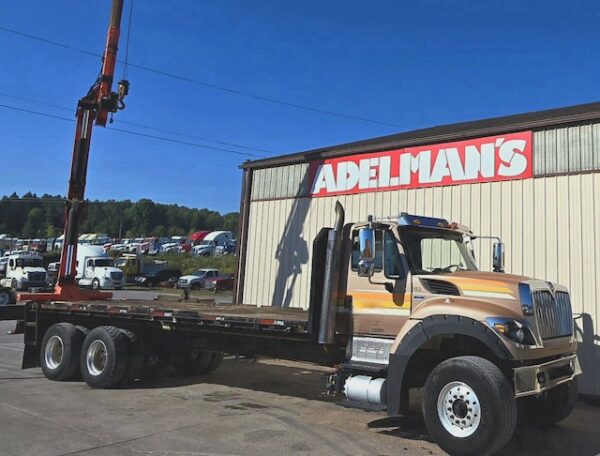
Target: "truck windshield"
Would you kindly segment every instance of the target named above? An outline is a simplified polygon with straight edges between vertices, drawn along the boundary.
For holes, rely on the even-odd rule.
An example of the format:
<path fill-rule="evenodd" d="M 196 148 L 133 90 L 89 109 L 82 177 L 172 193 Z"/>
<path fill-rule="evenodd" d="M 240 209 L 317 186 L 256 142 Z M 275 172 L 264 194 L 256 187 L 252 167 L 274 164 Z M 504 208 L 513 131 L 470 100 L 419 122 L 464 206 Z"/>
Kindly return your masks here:
<path fill-rule="evenodd" d="M 203 270 L 199 270 L 195 272 L 191 275 L 193 275 L 201 278 L 205 276 L 207 271 Z"/>
<path fill-rule="evenodd" d="M 20 258 L 16 259 L 16 266 L 19 267 L 43 267 L 43 260 L 41 259 L 29 258 Z"/>
<path fill-rule="evenodd" d="M 96 259 L 94 262 L 95 266 L 98 267 L 113 267 L 114 265 L 114 260 L 111 258 L 103 258 L 101 259 Z"/>
<path fill-rule="evenodd" d="M 400 228 L 401 240 L 406 253 L 407 260 L 413 273 L 418 274 L 434 274 L 449 273 L 462 270 L 477 270 L 477 267 L 463 239 L 462 233 L 428 228 Z"/>

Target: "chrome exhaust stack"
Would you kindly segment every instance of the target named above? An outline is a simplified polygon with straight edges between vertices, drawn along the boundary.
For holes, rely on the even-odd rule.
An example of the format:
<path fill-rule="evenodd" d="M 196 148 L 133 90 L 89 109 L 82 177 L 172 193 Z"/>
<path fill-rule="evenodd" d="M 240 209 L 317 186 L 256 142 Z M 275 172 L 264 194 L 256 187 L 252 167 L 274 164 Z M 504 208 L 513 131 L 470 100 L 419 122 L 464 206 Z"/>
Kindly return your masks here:
<path fill-rule="evenodd" d="M 321 311 L 318 340 L 319 344 L 331 344 L 334 342 L 339 278 L 339 265 L 340 247 L 345 215 L 343 207 L 338 200 L 335 205 L 336 219 L 335 226 L 328 234 L 325 262 L 323 289 L 321 304 Z"/>

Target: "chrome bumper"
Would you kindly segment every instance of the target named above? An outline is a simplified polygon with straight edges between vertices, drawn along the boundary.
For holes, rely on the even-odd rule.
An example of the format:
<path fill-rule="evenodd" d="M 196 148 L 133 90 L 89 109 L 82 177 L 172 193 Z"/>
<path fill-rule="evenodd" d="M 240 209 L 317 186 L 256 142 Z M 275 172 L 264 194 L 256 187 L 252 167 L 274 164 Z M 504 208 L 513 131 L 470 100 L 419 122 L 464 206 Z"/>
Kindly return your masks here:
<path fill-rule="evenodd" d="M 514 377 L 515 397 L 519 397 L 537 394 L 550 389 L 560 384 L 571 381 L 577 375 L 582 373 L 577 356 L 576 354 L 541 364 L 515 368 L 514 371 Z"/>

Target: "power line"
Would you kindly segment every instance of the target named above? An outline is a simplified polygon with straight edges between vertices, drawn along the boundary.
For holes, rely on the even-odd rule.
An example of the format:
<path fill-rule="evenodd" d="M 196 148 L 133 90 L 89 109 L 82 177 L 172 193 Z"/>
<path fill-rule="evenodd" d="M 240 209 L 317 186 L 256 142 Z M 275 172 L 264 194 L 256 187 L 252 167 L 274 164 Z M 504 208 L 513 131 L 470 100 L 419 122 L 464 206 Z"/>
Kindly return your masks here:
<path fill-rule="evenodd" d="M 185 145 L 205 149 L 209 149 L 244 156 L 249 156 L 259 158 L 267 158 L 264 156 L 247 152 L 243 152 L 200 144 L 184 141 L 177 140 L 170 138 L 136 132 L 129 130 L 112 127 L 107 127 L 106 130 L 115 131 L 132 135 L 149 138 L 157 140 Z M 74 119 L 52 114 L 50 114 L 4 104 L 0 104 L 0 107 L 3 108 L 51 118 L 72 122 L 76 122 Z"/>
<path fill-rule="evenodd" d="M 247 150 L 251 150 L 268 153 L 273 153 L 272 151 L 265 149 L 247 146 L 213 139 L 201 136 L 175 131 L 140 123 L 125 121 L 119 119 L 115 119 L 114 122 L 138 127 L 158 131 L 175 135 L 198 139 L 209 142 Z M 11 98 L 23 101 L 30 102 L 70 112 L 75 112 L 75 109 L 71 108 L 26 97 L 18 96 L 3 92 L 0 92 L 0 96 Z"/>
<path fill-rule="evenodd" d="M 128 62 L 128 66 L 163 76 L 208 88 L 262 101 L 286 106 L 327 115 L 359 121 L 405 129 L 410 129 L 410 127 L 388 122 L 361 117 L 313 107 L 246 92 L 215 84 L 195 79 L 169 72 L 142 65 Z M 66 49 L 87 55 L 101 57 L 101 55 L 87 50 L 38 36 L 22 32 L 2 26 L 0 26 L 0 30 L 4 31 Z M 116 61 L 123 63 L 120 59 Z"/>

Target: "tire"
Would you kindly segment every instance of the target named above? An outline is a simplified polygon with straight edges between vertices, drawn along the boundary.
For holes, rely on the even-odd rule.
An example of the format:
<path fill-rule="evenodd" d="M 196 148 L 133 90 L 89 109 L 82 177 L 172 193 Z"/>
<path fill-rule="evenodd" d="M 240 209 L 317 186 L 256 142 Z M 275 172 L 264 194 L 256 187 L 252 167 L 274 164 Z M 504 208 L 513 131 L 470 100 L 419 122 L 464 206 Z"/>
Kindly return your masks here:
<path fill-rule="evenodd" d="M 524 424 L 539 428 L 547 428 L 567 418 L 576 406 L 578 395 L 578 381 L 576 376 L 571 382 L 565 383 L 557 386 L 545 392 L 538 396 L 531 396 L 522 398 L 518 400 L 519 410 L 519 416 Z"/>
<path fill-rule="evenodd" d="M 497 366 L 485 359 L 473 356 L 463 356 L 445 360 L 435 368 L 427 378 L 422 404 L 425 423 L 430 435 L 441 448 L 451 455 L 491 455 L 505 446 L 513 436 L 517 419 L 517 408 L 513 390 L 509 382 Z"/>
<path fill-rule="evenodd" d="M 18 290 L 18 283 L 16 279 L 12 279 L 11 284 L 11 288 L 13 292 L 19 291 Z"/>
<path fill-rule="evenodd" d="M 112 326 L 102 326 L 95 328 L 88 333 L 83 343 L 80 358 L 80 363 L 81 373 L 84 380 L 90 387 L 97 388 L 110 388 L 119 384 L 124 377 L 129 365 L 129 340 L 127 335 L 121 330 Z"/>
<path fill-rule="evenodd" d="M 0 306 L 4 306 L 10 304 L 12 300 L 12 295 L 10 291 L 6 290 L 0 290 Z"/>
<path fill-rule="evenodd" d="M 190 289 L 193 290 L 199 290 L 201 288 L 200 284 L 196 283 L 192 283 L 194 284 L 191 284 Z"/>
<path fill-rule="evenodd" d="M 80 355 L 85 335 L 84 331 L 80 328 L 70 323 L 58 323 L 51 326 L 46 332 L 43 338 L 40 351 L 40 365 L 46 378 L 52 380 L 61 381 L 73 379 L 78 372 L 80 364 Z"/>
<path fill-rule="evenodd" d="M 128 338 L 128 356 L 129 360 L 127 368 L 123 376 L 121 383 L 129 383 L 134 381 L 142 376 L 144 365 L 144 353 L 141 338 L 139 338 L 135 332 L 123 329 L 119 330 Z"/>
<path fill-rule="evenodd" d="M 98 279 L 96 278 L 92 280 L 91 287 L 92 290 L 100 290 L 100 283 Z"/>
<path fill-rule="evenodd" d="M 218 368 L 225 354 L 217 352 L 213 352 L 191 349 L 176 357 L 173 364 L 176 374 L 183 376 L 206 375 L 212 372 Z"/>

